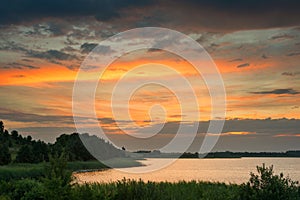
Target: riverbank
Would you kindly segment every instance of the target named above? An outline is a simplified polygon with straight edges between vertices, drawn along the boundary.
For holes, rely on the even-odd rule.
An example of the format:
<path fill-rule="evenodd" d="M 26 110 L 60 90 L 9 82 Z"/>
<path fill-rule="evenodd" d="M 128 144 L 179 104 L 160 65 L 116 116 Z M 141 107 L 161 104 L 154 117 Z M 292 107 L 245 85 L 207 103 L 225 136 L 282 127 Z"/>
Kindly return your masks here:
<path fill-rule="evenodd" d="M 44 176 L 45 167 L 49 164 L 44 162 L 45 163 L 30 164 L 26 163 L 22 164 L 11 164 L 3 166 L 0 166 L 0 180 L 8 181 L 9 180 L 15 180 L 29 178 L 33 179 L 37 179 Z M 116 158 L 108 161 L 104 164 L 98 161 L 85 161 L 67 162 L 67 169 L 74 173 L 92 171 L 106 170 L 111 168 L 108 166 L 112 166 L 120 168 L 131 167 L 137 167 L 143 165 L 135 159 L 125 158 Z"/>
<path fill-rule="evenodd" d="M 59 157 L 52 160 L 44 171 L 45 176 L 37 179 L 28 178 L 22 179 L 13 179 L 8 181 L 0 180 L 0 200 L 25 199 L 44 199 L 67 200 L 96 199 L 125 200 L 137 199 L 135 200 L 158 199 L 162 200 L 166 199 L 194 199 L 219 200 L 223 199 L 232 200 L 238 199 L 243 200 L 265 200 L 269 199 L 276 200 L 296 200 L 300 199 L 300 190 L 298 182 L 295 182 L 281 174 L 279 175 L 274 174 L 273 166 L 267 167 L 264 163 L 261 167 L 257 165 L 257 173 L 250 173 L 250 180 L 240 184 L 229 184 L 218 182 L 196 181 L 193 180 L 189 181 L 167 182 L 168 181 L 159 182 L 124 179 L 108 183 L 84 183 L 80 184 L 75 180 L 67 166 L 67 163 L 63 157 Z"/>

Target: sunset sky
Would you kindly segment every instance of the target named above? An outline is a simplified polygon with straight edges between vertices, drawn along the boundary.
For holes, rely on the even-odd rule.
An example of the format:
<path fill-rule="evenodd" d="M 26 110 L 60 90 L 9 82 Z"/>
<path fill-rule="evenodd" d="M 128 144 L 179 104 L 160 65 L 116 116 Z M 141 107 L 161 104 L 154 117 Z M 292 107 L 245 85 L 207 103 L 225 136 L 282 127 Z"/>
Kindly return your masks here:
<path fill-rule="evenodd" d="M 282 151 L 300 149 L 300 11 L 300 2 L 296 0 L 281 1 L 253 0 L 208 1 L 200 0 L 172 1 L 144 0 L 140 1 L 128 0 L 43 0 L 11 0 L 0 4 L 0 117 L 8 130 L 17 130 L 24 135 L 31 135 L 35 138 L 51 142 L 61 133 L 71 133 L 75 131 L 72 110 L 72 95 L 74 82 L 80 65 L 89 53 L 102 41 L 120 32 L 135 28 L 146 27 L 159 27 L 172 29 L 183 33 L 194 39 L 205 48 L 218 68 L 223 79 L 227 97 L 226 120 L 222 134 L 214 150 L 219 151 L 227 150 L 236 151 Z M 197 137 L 190 150 L 197 151 L 208 125 L 208 120 L 218 120 L 210 118 L 211 106 L 209 93 L 203 80 L 190 63 L 180 57 L 169 52 L 149 49 L 132 52 L 117 59 L 107 69 L 101 78 L 102 82 L 95 95 L 97 118 L 116 145 L 125 146 L 130 150 L 146 148 L 151 149 L 159 148 L 173 137 L 180 122 L 184 121 L 184 126 L 190 126 L 200 120 L 200 126 Z M 184 102 L 190 112 L 200 112 L 200 118 L 191 118 L 180 113 L 181 104 L 173 93 L 165 87 L 150 84 L 135 91 L 130 100 L 130 116 L 137 126 L 130 126 L 128 122 L 129 118 L 125 114 L 116 122 L 112 114 L 110 100 L 114 85 L 124 74 L 138 66 L 143 66 L 128 77 L 127 82 L 146 79 L 157 80 L 165 79 L 176 85 L 176 76 L 164 69 L 162 65 L 172 67 L 189 80 L 197 92 L 198 108 L 189 107 L 191 95 L 186 95 Z M 145 140 L 131 141 L 120 128 L 136 134 L 142 130 L 150 132 L 165 123 L 160 133 L 152 139 L 151 145 Z M 109 46 L 104 48 L 103 54 L 110 54 Z M 84 125 L 91 126 L 83 114 Z M 83 82 L 93 78 L 87 73 Z M 123 107 L 122 102 L 114 106 Z M 178 85 L 181 92 L 187 92 Z M 154 107 L 159 104 L 163 107 Z"/>

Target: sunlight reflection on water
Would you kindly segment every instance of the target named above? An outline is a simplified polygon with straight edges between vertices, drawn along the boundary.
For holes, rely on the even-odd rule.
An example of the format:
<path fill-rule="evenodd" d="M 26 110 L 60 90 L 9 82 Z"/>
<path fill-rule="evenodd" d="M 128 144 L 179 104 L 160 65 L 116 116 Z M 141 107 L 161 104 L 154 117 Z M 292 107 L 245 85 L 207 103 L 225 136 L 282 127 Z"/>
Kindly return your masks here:
<path fill-rule="evenodd" d="M 256 166 L 265 162 L 266 166 L 274 165 L 275 174 L 282 172 L 286 177 L 287 175 L 294 180 L 300 181 L 300 158 L 243 158 L 239 159 L 179 159 L 169 166 L 160 170 L 148 173 L 139 173 L 139 171 L 143 171 L 142 168 L 151 168 L 163 162 L 167 159 L 149 159 L 140 161 L 146 166 L 130 168 L 134 173 L 127 173 L 119 171 L 116 169 L 111 169 L 102 171 L 79 173 L 74 175 L 79 183 L 89 182 L 87 183 L 96 182 L 110 182 L 120 180 L 124 178 L 137 180 L 141 179 L 144 181 L 154 181 L 158 182 L 162 181 L 175 182 L 182 180 L 188 181 L 192 180 L 209 181 L 232 183 L 237 183 L 239 184 L 248 181 L 250 172 L 256 172 Z"/>

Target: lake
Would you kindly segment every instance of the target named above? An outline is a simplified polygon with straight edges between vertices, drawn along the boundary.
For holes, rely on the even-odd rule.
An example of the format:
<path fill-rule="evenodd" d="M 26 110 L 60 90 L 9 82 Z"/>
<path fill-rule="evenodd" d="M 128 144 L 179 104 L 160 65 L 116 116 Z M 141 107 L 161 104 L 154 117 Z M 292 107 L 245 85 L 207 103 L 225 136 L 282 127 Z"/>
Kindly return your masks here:
<path fill-rule="evenodd" d="M 129 179 L 141 179 L 144 181 L 154 181 L 158 182 L 163 181 L 176 182 L 182 180 L 188 181 L 193 180 L 222 182 L 229 183 L 236 183 L 238 184 L 249 181 L 249 172 L 256 172 L 256 166 L 265 163 L 267 166 L 274 165 L 274 170 L 277 175 L 281 172 L 286 176 L 288 175 L 292 180 L 299 181 L 300 179 L 300 158 L 239 158 L 235 159 L 178 159 L 170 165 L 159 170 L 147 173 L 141 173 L 154 167 L 159 164 L 171 160 L 169 159 L 152 159 L 140 160 L 146 166 L 118 169 L 110 169 L 102 171 L 88 172 L 74 174 L 79 183 L 104 182 L 110 182 L 120 180 L 124 178 Z M 131 172 L 123 172 L 127 170 Z"/>

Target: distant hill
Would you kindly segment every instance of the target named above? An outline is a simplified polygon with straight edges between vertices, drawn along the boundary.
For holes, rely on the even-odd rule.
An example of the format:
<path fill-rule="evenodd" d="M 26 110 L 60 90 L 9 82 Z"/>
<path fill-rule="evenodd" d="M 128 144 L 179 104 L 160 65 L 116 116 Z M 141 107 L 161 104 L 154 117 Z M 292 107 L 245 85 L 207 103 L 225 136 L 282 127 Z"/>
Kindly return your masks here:
<path fill-rule="evenodd" d="M 8 164 L 12 162 L 17 163 L 37 163 L 45 161 L 49 161 L 49 156 L 57 154 L 58 155 L 64 153 L 69 161 L 85 161 L 99 159 L 104 160 L 119 157 L 124 157 L 125 153 L 124 151 L 115 147 L 111 144 L 102 139 L 95 136 L 91 136 L 87 134 L 80 134 L 76 133 L 68 134 L 63 134 L 56 138 L 55 144 L 46 143 L 42 141 L 38 140 L 33 140 L 31 136 L 24 137 L 15 130 L 11 131 L 10 133 L 5 129 L 2 121 L 0 121 L 0 165 L 4 165 Z M 88 148 L 88 151 L 83 144 L 81 139 L 84 140 Z M 91 151 L 95 157 L 90 154 Z"/>

